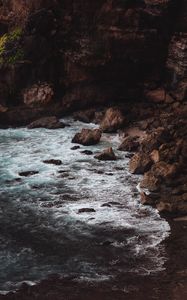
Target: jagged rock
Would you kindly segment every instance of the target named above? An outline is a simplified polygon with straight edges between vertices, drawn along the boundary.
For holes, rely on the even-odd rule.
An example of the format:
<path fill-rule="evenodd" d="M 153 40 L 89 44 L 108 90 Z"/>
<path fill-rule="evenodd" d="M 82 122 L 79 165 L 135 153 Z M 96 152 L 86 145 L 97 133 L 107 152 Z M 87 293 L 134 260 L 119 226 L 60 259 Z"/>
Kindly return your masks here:
<path fill-rule="evenodd" d="M 23 177 L 28 177 L 34 175 L 39 174 L 39 172 L 37 171 L 25 171 L 23 172 L 19 172 L 19 175 Z"/>
<path fill-rule="evenodd" d="M 137 137 L 129 136 L 125 138 L 120 146 L 119 146 L 118 150 L 123 151 L 133 152 L 137 150 L 139 146 L 140 145 Z"/>
<path fill-rule="evenodd" d="M 81 144 L 87 146 L 98 144 L 101 138 L 101 131 L 98 129 L 90 130 L 92 129 L 82 129 L 82 131 L 81 132 L 76 134 L 72 140 L 72 143 L 76 143 Z"/>
<path fill-rule="evenodd" d="M 155 205 L 156 201 L 159 197 L 159 194 L 155 193 L 145 194 L 147 193 L 143 192 L 141 194 L 141 203 L 144 205 Z"/>
<path fill-rule="evenodd" d="M 53 129 L 64 128 L 66 125 L 58 120 L 59 119 L 54 116 L 52 117 L 47 117 L 41 118 L 35 121 L 28 125 L 29 130 L 30 129 L 39 128 L 41 127 L 42 128 Z"/>
<path fill-rule="evenodd" d="M 60 160 L 51 159 L 47 160 L 44 160 L 43 163 L 48 164 L 58 165 L 62 165 L 62 161 Z"/>
<path fill-rule="evenodd" d="M 25 105 L 33 107 L 34 106 L 41 106 L 49 104 L 53 100 L 54 92 L 52 88 L 49 84 L 45 83 L 41 84 L 36 84 L 29 88 L 23 91 L 23 100 L 25 104 Z"/>
<path fill-rule="evenodd" d="M 154 150 L 157 150 L 160 146 L 161 144 L 169 142 L 171 139 L 172 138 L 170 133 L 169 130 L 162 127 L 158 127 L 160 128 L 155 129 L 152 133 L 147 135 L 148 136 L 144 138 L 141 143 L 141 148 L 144 152 L 149 153 L 150 153 Z"/>
<path fill-rule="evenodd" d="M 93 157 L 99 160 L 108 161 L 112 161 L 117 159 L 117 158 L 112 148 L 108 148 L 103 151 L 103 152 L 96 155 Z"/>
<path fill-rule="evenodd" d="M 167 164 L 167 163 L 163 161 L 157 162 L 159 163 L 154 164 L 151 170 L 155 177 L 164 179 L 165 180 L 169 179 L 176 176 L 178 169 L 178 165 L 176 164 Z"/>
<path fill-rule="evenodd" d="M 158 191 L 160 183 L 160 179 L 154 176 L 155 175 L 151 172 L 153 171 L 149 171 L 145 173 L 143 178 L 140 184 L 141 189 L 142 188 L 145 188 L 149 190 L 150 191 L 155 192 L 153 191 Z"/>
<path fill-rule="evenodd" d="M 142 174 L 148 171 L 151 167 L 153 163 L 150 157 L 146 154 L 142 152 L 136 154 L 131 158 L 129 168 L 130 168 L 130 172 L 134 174 Z"/>
<path fill-rule="evenodd" d="M 119 108 L 109 108 L 106 112 L 104 117 L 101 123 L 100 127 L 103 132 L 116 132 L 116 131 L 124 126 L 126 120 L 122 112 Z"/>

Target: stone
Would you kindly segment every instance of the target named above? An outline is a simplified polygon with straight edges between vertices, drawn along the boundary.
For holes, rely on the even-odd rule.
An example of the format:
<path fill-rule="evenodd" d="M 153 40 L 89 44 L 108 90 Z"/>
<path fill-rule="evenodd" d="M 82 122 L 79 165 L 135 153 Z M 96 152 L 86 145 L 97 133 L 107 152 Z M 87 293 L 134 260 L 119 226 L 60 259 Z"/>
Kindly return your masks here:
<path fill-rule="evenodd" d="M 117 159 L 117 158 L 112 148 L 111 147 L 104 150 L 104 151 L 100 153 L 93 157 L 99 160 L 108 161 L 113 161 Z"/>
<path fill-rule="evenodd" d="M 60 160 L 51 159 L 47 160 L 44 160 L 43 163 L 48 164 L 58 165 L 62 165 L 62 161 Z"/>
<path fill-rule="evenodd" d="M 103 132 L 116 132 L 116 131 L 124 126 L 126 120 L 122 112 L 119 108 L 108 108 L 106 112 L 102 121 L 100 127 Z"/>
<path fill-rule="evenodd" d="M 142 152 L 141 153 L 137 153 L 131 158 L 129 166 L 130 170 L 131 173 L 136 174 L 142 174 L 148 171 L 151 167 L 153 163 L 153 162 L 150 157 L 146 154 Z"/>
<path fill-rule="evenodd" d="M 165 102 L 166 98 L 166 92 L 163 88 L 159 88 L 159 89 L 152 90 L 145 93 L 145 96 L 148 101 L 155 103 L 161 103 Z"/>
<path fill-rule="evenodd" d="M 4 106 L 5 105 L 0 104 L 0 113 L 3 113 L 8 111 L 8 107 Z"/>
<path fill-rule="evenodd" d="M 93 153 L 93 152 L 89 150 L 85 150 L 80 152 L 83 154 L 88 155 L 92 155 Z"/>
<path fill-rule="evenodd" d="M 95 209 L 91 208 L 82 208 L 78 210 L 78 212 L 79 214 L 84 213 L 92 213 L 96 212 Z"/>
<path fill-rule="evenodd" d="M 152 171 L 149 171 L 145 173 L 143 178 L 140 184 L 140 185 L 141 188 L 145 188 L 149 190 L 150 191 L 155 192 L 153 191 L 158 191 L 160 183 L 160 179 L 157 178 Z"/>
<path fill-rule="evenodd" d="M 58 120 L 58 118 L 54 116 L 50 117 L 44 117 L 37 120 L 33 122 L 27 126 L 29 129 L 40 128 L 55 129 L 64 128 L 66 125 Z"/>
<path fill-rule="evenodd" d="M 40 173 L 37 171 L 25 171 L 23 172 L 19 172 L 19 176 L 26 177 L 32 176 Z"/>
<path fill-rule="evenodd" d="M 98 129 L 90 130 L 92 129 L 82 129 L 82 131 L 81 132 L 76 134 L 72 140 L 72 143 L 76 143 L 81 144 L 85 146 L 88 146 L 98 144 L 101 138 L 102 134 L 100 130 Z"/>
<path fill-rule="evenodd" d="M 81 149 L 80 148 L 80 146 L 74 146 L 70 149 L 73 150 Z"/>
<path fill-rule="evenodd" d="M 24 104 L 31 107 L 38 106 L 44 106 L 52 102 L 53 100 L 54 92 L 52 87 L 47 83 L 44 83 L 40 84 L 36 84 L 28 88 L 23 91 L 23 100 Z"/>
<path fill-rule="evenodd" d="M 155 177 L 164 179 L 168 179 L 173 177 L 177 174 L 178 168 L 179 167 L 175 164 L 169 164 L 163 161 L 157 162 L 159 163 L 154 164 L 151 170 Z"/>
<path fill-rule="evenodd" d="M 140 145 L 137 137 L 136 137 L 129 136 L 125 138 L 120 146 L 119 146 L 118 150 L 122 151 L 133 152 L 138 150 L 139 145 Z"/>
<path fill-rule="evenodd" d="M 79 111 L 75 113 L 74 114 L 74 119 L 85 123 L 89 123 L 93 121 L 95 116 L 95 110 L 93 109 L 88 109 L 90 110 L 85 110 Z"/>

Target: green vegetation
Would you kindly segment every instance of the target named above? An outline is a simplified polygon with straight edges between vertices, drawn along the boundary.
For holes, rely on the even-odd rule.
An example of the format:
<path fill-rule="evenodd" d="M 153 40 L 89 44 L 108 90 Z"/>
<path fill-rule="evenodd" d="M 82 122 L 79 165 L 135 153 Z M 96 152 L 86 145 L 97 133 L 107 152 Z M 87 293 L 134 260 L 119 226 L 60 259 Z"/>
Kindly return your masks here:
<path fill-rule="evenodd" d="M 20 44 L 21 39 L 22 35 L 22 31 L 20 28 L 16 28 L 16 29 L 0 37 L 0 65 L 10 65 L 14 64 L 19 61 L 23 59 L 24 55 L 22 47 Z"/>

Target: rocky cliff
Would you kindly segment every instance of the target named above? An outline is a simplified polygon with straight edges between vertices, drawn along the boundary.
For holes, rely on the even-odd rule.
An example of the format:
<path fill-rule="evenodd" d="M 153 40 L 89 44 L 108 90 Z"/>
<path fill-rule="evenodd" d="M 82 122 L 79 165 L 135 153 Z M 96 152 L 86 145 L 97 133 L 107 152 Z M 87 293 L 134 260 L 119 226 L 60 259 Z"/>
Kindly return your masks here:
<path fill-rule="evenodd" d="M 0 46 L 0 81 L 1 87 L 0 96 L 1 102 L 9 106 L 15 103 L 23 104 L 23 90 L 44 82 L 53 86 L 56 101 L 60 101 L 64 108 L 79 108 L 90 104 L 123 101 L 131 99 L 140 101 L 145 89 L 153 89 L 165 84 L 177 100 L 181 91 L 185 97 L 186 53 L 186 27 L 187 9 L 185 1 L 165 0 L 142 0 L 130 1 L 126 0 L 116 1 L 109 0 L 87 1 L 60 1 L 56 0 L 50 1 L 7 0 L 0 3 L 0 31 L 1 35 Z"/>

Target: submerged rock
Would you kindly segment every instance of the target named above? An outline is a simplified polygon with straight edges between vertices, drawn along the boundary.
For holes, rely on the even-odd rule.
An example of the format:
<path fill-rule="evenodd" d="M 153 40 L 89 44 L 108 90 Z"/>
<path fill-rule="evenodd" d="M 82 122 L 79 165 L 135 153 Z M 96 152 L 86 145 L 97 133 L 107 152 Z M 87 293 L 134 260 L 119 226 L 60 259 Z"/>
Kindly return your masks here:
<path fill-rule="evenodd" d="M 80 146 L 74 146 L 70 149 L 73 150 L 81 149 L 80 148 Z"/>
<path fill-rule="evenodd" d="M 79 214 L 84 213 L 92 213 L 96 212 L 95 209 L 91 208 L 82 208 L 78 210 L 78 212 Z"/>
<path fill-rule="evenodd" d="M 43 163 L 48 164 L 58 165 L 62 165 L 62 161 L 60 160 L 51 159 L 49 160 L 44 160 Z"/>
<path fill-rule="evenodd" d="M 113 161 L 117 159 L 117 158 L 112 148 L 111 147 L 106 149 L 103 151 L 103 152 L 96 155 L 93 157 L 99 160 L 108 161 Z"/>
<path fill-rule="evenodd" d="M 59 121 L 57 117 L 53 116 L 51 117 L 47 117 L 41 118 L 35 121 L 28 125 L 28 127 L 29 129 L 40 128 L 54 129 L 63 128 L 66 126 L 65 124 Z"/>
<path fill-rule="evenodd" d="M 124 126 L 126 120 L 122 112 L 119 108 L 109 108 L 106 112 L 104 117 L 101 123 L 100 127 L 103 132 L 116 132 L 116 131 Z"/>
<path fill-rule="evenodd" d="M 94 153 L 92 151 L 88 150 L 84 150 L 80 152 L 83 154 L 88 155 L 92 155 Z"/>
<path fill-rule="evenodd" d="M 88 146 L 98 144 L 101 138 L 102 133 L 101 132 L 99 129 L 93 129 L 95 130 L 87 129 L 82 129 L 82 131 L 81 132 L 76 134 L 72 140 L 72 143 L 76 143 L 81 144 L 85 146 Z"/>
<path fill-rule="evenodd" d="M 34 175 L 39 174 L 39 172 L 37 171 L 25 171 L 23 172 L 19 172 L 19 175 L 23 177 L 28 177 Z"/>

